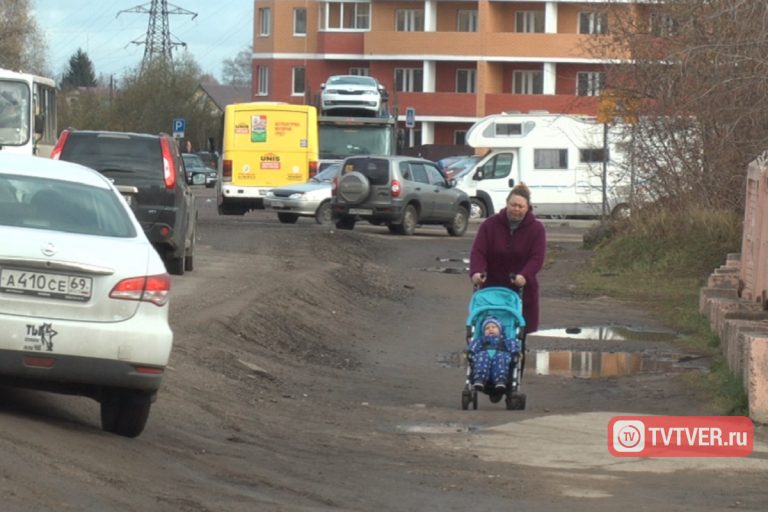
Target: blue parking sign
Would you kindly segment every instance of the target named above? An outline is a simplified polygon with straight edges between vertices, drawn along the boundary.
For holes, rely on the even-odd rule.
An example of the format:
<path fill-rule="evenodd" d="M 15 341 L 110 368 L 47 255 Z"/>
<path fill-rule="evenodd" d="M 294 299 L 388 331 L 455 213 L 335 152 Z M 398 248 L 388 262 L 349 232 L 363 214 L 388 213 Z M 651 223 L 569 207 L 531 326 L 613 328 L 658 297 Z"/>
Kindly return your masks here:
<path fill-rule="evenodd" d="M 185 130 L 186 126 L 186 122 L 184 118 L 173 118 L 172 128 L 173 136 L 176 137 L 184 137 Z"/>

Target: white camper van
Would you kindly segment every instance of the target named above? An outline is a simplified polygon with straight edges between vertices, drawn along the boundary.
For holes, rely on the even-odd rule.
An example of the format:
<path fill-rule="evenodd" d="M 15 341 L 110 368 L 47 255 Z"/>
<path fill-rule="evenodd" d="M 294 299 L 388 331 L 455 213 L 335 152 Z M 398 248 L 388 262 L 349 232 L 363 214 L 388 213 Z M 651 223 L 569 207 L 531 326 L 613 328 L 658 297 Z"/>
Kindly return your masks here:
<path fill-rule="evenodd" d="M 481 119 L 471 127 L 466 136 L 467 143 L 474 148 L 488 150 L 472 170 L 457 178 L 456 187 L 467 192 L 472 201 L 471 218 L 485 217 L 504 208 L 508 193 L 516 183 L 523 182 L 531 189 L 531 199 L 536 215 L 560 218 L 571 216 L 595 217 L 603 214 L 603 187 L 604 157 L 606 157 L 605 170 L 606 213 L 614 215 L 628 211 L 630 180 L 620 147 L 619 130 L 604 132 L 604 126 L 591 117 L 553 114 L 532 114 L 496 114 Z M 608 139 L 608 154 L 604 152 L 604 138 Z"/>

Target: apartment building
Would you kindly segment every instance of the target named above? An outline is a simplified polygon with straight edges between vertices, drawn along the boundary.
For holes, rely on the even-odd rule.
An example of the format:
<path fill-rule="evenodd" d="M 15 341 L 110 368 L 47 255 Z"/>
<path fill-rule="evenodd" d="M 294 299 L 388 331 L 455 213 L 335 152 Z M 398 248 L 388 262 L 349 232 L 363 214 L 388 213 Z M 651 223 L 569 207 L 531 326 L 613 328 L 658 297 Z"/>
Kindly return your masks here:
<path fill-rule="evenodd" d="M 410 144 L 463 144 L 466 131 L 481 116 L 497 113 L 542 111 L 596 115 L 601 91 L 606 87 L 605 67 L 626 59 L 618 52 L 595 56 L 589 40 L 607 32 L 614 16 L 640 12 L 648 2 L 547 0 L 254 0 L 253 97 L 258 100 L 316 104 L 321 85 L 328 76 L 338 74 L 362 74 L 374 76 L 390 91 L 390 106 L 403 122 L 407 107 L 417 112 Z"/>

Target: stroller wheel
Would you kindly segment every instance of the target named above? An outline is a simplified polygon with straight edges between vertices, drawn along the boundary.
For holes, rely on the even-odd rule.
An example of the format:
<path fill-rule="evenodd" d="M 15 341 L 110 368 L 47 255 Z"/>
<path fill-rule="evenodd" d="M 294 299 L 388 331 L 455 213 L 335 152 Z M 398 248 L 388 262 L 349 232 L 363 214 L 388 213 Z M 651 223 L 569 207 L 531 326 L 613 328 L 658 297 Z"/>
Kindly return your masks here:
<path fill-rule="evenodd" d="M 502 393 L 491 393 L 489 396 L 490 402 L 495 404 L 499 402 L 504 396 L 504 394 Z"/>
<path fill-rule="evenodd" d="M 478 407 L 478 392 L 473 390 L 471 393 L 473 410 L 476 410 Z"/>
<path fill-rule="evenodd" d="M 524 410 L 526 406 L 526 395 L 521 393 L 521 394 L 514 393 L 508 395 L 506 401 L 506 406 L 507 410 Z"/>
<path fill-rule="evenodd" d="M 466 389 L 462 391 L 461 404 L 463 410 L 468 410 L 471 399 L 471 392 L 467 389 Z"/>

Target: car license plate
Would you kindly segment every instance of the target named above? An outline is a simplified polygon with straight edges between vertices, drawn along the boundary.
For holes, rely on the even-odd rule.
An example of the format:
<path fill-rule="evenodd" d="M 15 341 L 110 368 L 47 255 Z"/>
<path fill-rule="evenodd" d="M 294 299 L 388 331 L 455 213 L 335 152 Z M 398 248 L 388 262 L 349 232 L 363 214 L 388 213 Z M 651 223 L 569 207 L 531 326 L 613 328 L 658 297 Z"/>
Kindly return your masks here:
<path fill-rule="evenodd" d="M 349 210 L 349 214 L 354 215 L 370 215 L 374 212 L 370 209 L 350 208 Z"/>
<path fill-rule="evenodd" d="M 285 206 L 283 202 L 279 201 L 271 201 L 270 205 L 271 205 L 272 208 L 282 208 Z"/>
<path fill-rule="evenodd" d="M 90 299 L 92 291 L 92 278 L 88 277 L 40 272 L 31 272 L 5 268 L 0 271 L 0 291 L 11 293 L 40 296 L 58 299 L 82 301 L 86 301 Z"/>

